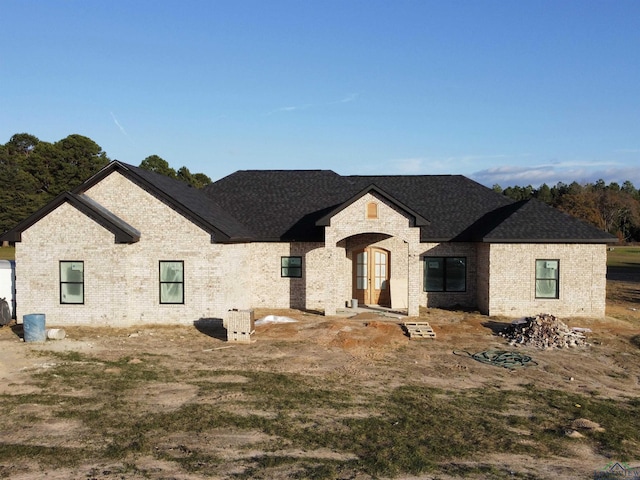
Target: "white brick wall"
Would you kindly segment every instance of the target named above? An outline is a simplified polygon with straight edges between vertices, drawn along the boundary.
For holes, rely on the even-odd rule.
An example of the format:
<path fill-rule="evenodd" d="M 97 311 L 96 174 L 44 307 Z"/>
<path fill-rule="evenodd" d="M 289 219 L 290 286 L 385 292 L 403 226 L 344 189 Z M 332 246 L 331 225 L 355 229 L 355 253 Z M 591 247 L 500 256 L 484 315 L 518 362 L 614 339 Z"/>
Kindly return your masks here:
<path fill-rule="evenodd" d="M 304 242 L 292 244 L 277 243 L 251 243 L 248 250 L 249 266 L 247 275 L 250 279 L 250 288 L 246 293 L 252 308 L 295 308 L 313 310 L 322 309 L 326 254 L 321 243 Z M 302 256 L 302 278 L 285 277 L 281 277 L 281 260 L 282 256 Z"/>
<path fill-rule="evenodd" d="M 539 313 L 549 313 L 560 316 L 589 316 L 600 317 L 605 315 L 606 289 L 606 244 L 491 244 L 490 249 L 489 262 L 490 280 L 488 314 L 515 317 L 535 315 Z M 535 263 L 536 259 L 559 259 L 559 299 L 535 299 Z"/>
<path fill-rule="evenodd" d="M 69 205 L 62 205 L 23 233 L 21 242 L 16 244 L 17 286 L 19 293 L 19 315 L 31 313 L 45 313 L 49 325 L 129 325 L 143 323 L 176 323 L 189 324 L 200 318 L 220 317 L 228 308 L 223 287 L 228 265 L 222 257 L 224 246 L 210 244 L 210 235 L 117 173 L 113 173 L 86 193 L 89 196 L 142 232 L 140 241 L 131 245 L 114 243 L 114 235 Z M 183 260 L 185 270 L 185 305 L 159 305 L 159 260 Z M 59 301 L 59 260 L 71 260 L 84 261 L 85 305 L 61 305 Z"/>
<path fill-rule="evenodd" d="M 23 232 L 22 241 L 16 244 L 16 293 L 18 318 L 30 313 L 45 313 L 48 325 L 105 325 L 122 326 L 146 323 L 191 324 L 201 318 L 224 318 L 230 309 L 271 308 L 296 308 L 323 311 L 330 316 L 352 299 L 352 253 L 368 245 L 387 249 L 391 254 L 390 281 L 406 294 L 406 299 L 391 298 L 396 307 L 408 307 L 409 315 L 417 315 L 419 307 L 477 306 L 488 315 L 523 316 L 545 312 L 565 316 L 604 316 L 606 277 L 606 245 L 474 244 L 462 243 L 420 244 L 419 231 L 405 214 L 369 193 L 337 214 L 326 229 L 325 243 L 283 243 L 211 244 L 209 234 L 118 173 L 113 173 L 89 190 L 86 194 L 142 232 L 140 242 L 131 245 L 114 243 L 114 235 L 66 203 Z M 467 258 L 467 291 L 463 293 L 427 293 L 423 291 L 423 260 L 424 256 L 463 256 Z M 185 305 L 160 305 L 159 300 L 159 264 L 160 260 L 182 260 L 185 268 Z M 84 261 L 85 277 L 85 305 L 60 305 L 59 260 Z M 535 259 L 560 259 L 560 300 L 543 300 L 535 298 Z M 303 260 L 303 278 L 281 278 L 281 256 L 301 256 Z M 378 219 L 366 219 L 366 204 L 372 201 L 378 202 Z"/>

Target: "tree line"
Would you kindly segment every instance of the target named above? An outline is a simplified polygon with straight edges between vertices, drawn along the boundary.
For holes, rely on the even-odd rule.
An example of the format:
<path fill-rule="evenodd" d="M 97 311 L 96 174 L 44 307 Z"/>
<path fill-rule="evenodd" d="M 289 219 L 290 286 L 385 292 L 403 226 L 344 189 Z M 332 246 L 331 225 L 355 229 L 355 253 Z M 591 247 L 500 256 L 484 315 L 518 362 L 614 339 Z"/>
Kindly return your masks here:
<path fill-rule="evenodd" d="M 53 143 L 42 141 L 35 136 L 27 133 L 19 133 L 12 136 L 6 144 L 0 146 L 0 232 L 6 231 L 39 209 L 61 193 L 71 190 L 96 173 L 111 161 L 99 145 L 89 138 L 78 134 L 73 134 Z M 157 172 L 188 183 L 197 188 L 201 188 L 210 183 L 211 179 L 203 173 L 192 174 L 185 165 L 176 171 L 170 167 L 167 161 L 156 155 L 151 155 L 143 160 L 139 166 L 144 169 Z"/>
<path fill-rule="evenodd" d="M 525 187 L 515 186 L 503 189 L 498 185 L 493 186 L 493 190 L 515 200 L 523 200 L 535 198 L 618 237 L 620 243 L 630 243 L 640 241 L 640 193 L 630 181 L 626 181 L 621 185 L 615 182 L 607 184 L 601 179 L 593 183 L 582 184 L 575 182 L 568 184 L 560 182 L 553 187 L 543 184 L 536 189 L 530 185 Z"/>

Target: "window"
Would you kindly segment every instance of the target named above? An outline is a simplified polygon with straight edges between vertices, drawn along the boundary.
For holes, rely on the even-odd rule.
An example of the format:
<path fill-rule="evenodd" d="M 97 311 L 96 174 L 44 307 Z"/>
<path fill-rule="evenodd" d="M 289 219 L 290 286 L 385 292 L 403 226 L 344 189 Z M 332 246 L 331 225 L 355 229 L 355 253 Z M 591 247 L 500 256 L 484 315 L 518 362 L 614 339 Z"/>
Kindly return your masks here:
<path fill-rule="evenodd" d="M 466 292 L 466 257 L 424 257 L 424 291 L 431 292 Z"/>
<path fill-rule="evenodd" d="M 559 260 L 536 260 L 536 271 L 535 294 L 536 298 L 544 298 L 559 299 Z"/>
<path fill-rule="evenodd" d="M 160 261 L 159 266 L 160 292 L 160 304 L 184 304 L 184 261 Z"/>
<path fill-rule="evenodd" d="M 60 304 L 84 304 L 84 261 L 60 261 Z"/>
<path fill-rule="evenodd" d="M 375 202 L 369 202 L 366 207 L 366 218 L 369 219 L 377 219 L 378 217 L 378 204 Z"/>
<path fill-rule="evenodd" d="M 281 277 L 289 277 L 298 278 L 302 277 L 302 257 L 298 256 L 291 256 L 287 257 L 281 257 Z"/>

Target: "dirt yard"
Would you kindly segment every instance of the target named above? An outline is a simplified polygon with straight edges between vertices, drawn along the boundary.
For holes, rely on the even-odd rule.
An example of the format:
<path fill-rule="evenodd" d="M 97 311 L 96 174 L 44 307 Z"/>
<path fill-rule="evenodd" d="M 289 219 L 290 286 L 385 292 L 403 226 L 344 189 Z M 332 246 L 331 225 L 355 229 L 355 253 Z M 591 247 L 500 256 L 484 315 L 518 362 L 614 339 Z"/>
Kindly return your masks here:
<path fill-rule="evenodd" d="M 299 311 L 256 311 L 256 319 L 272 313 L 298 321 L 257 326 L 251 345 L 227 344 L 225 330 L 214 324 L 196 327 L 143 327 L 132 329 L 65 328 L 67 338 L 39 344 L 23 343 L 19 326 L 0 328 L 0 393 L 4 402 L 0 425 L 0 479 L 123 479 L 188 480 L 204 478 L 440 478 L 545 478 L 564 479 L 589 478 L 616 458 L 601 444 L 618 424 L 607 424 L 607 415 L 599 411 L 598 435 L 574 427 L 568 420 L 584 417 L 595 422 L 577 401 L 628 402 L 640 393 L 640 295 L 636 281 L 611 282 L 609 315 L 606 319 L 562 319 L 567 325 L 590 328 L 589 346 L 560 351 L 510 347 L 497 333 L 509 320 L 485 317 L 475 312 L 425 310 L 419 320 L 429 322 L 438 336 L 433 340 L 410 340 L 400 323 L 407 319 L 371 312 L 329 318 Z M 395 413 L 376 409 L 376 402 L 407 387 L 430 393 L 427 407 L 444 395 L 455 405 L 473 395 L 507 398 L 509 404 L 484 408 L 481 401 L 461 404 L 477 418 L 498 414 L 508 419 L 503 430 L 513 436 L 506 442 L 464 444 L 464 437 L 491 427 L 462 419 L 453 411 L 442 410 L 461 437 L 462 451 L 433 450 L 434 464 L 383 469 L 367 464 L 366 451 L 337 443 L 336 436 L 371 416 L 379 418 Z M 465 354 L 491 350 L 518 350 L 535 360 L 531 365 L 514 370 L 481 363 Z M 555 406 L 535 407 L 531 391 L 563 393 Z M 294 379 L 288 386 L 291 395 L 273 393 L 276 383 Z M 640 466 L 640 450 L 626 460 L 630 466 Z M 318 430 L 334 432 L 334 439 L 318 440 Z M 638 446 L 637 439 L 619 443 L 627 451 Z M 622 419 L 639 431 L 638 417 Z M 253 386 L 262 375 L 270 375 L 264 386 Z M 427 440 L 410 448 L 429 451 Z M 442 422 L 443 436 L 456 437 Z M 536 422 L 548 425 L 537 431 Z M 329 391 L 331 398 L 319 403 Z"/>

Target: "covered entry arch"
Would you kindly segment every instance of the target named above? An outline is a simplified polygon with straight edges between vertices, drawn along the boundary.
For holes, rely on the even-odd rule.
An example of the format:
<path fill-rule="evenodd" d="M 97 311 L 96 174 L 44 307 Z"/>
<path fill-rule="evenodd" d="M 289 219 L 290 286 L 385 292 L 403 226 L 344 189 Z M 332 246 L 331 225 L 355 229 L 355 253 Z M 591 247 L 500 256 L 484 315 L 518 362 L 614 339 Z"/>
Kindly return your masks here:
<path fill-rule="evenodd" d="M 325 315 L 332 315 L 356 297 L 365 304 L 381 304 L 396 309 L 406 309 L 410 316 L 418 315 L 421 274 L 419 253 L 420 237 L 420 226 L 426 222 L 398 202 L 372 187 L 329 213 L 316 223 L 325 228 L 325 250 L 327 257 Z M 379 284 L 388 290 L 388 297 L 381 291 L 378 299 L 375 292 L 376 270 Z M 358 276 L 361 287 L 371 282 L 373 288 L 358 289 Z M 377 205 L 375 211 L 371 207 L 372 203 Z M 371 290 L 368 292 L 360 292 L 356 290 Z M 358 273 L 358 261 L 361 266 Z"/>
<path fill-rule="evenodd" d="M 391 307 L 399 309 L 406 309 L 408 305 L 408 244 L 403 239 L 386 234 L 378 233 L 355 234 L 339 243 L 345 246 L 346 263 L 344 268 L 345 286 L 345 293 L 349 298 L 356 299 L 360 305 Z"/>

